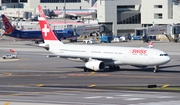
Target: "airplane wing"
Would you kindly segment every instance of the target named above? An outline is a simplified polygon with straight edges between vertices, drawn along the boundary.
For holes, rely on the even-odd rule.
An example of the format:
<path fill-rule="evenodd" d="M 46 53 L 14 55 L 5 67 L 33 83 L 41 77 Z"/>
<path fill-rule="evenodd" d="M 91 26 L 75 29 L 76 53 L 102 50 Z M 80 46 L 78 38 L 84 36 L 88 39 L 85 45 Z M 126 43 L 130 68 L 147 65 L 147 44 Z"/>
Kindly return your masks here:
<path fill-rule="evenodd" d="M 76 56 L 77 57 L 70 56 L 72 57 L 68 56 L 64 56 L 52 55 L 52 57 L 56 56 L 56 57 L 68 59 L 78 59 L 83 61 L 86 62 L 91 59 L 95 60 L 99 60 L 104 62 L 108 62 L 115 61 L 112 59 L 106 58 L 102 57 L 104 58 L 98 57 L 86 57 L 78 56 L 80 57 Z"/>
<path fill-rule="evenodd" d="M 34 53 L 30 52 L 29 53 L 25 52 L 17 52 L 14 50 L 13 49 L 9 49 L 10 52 L 15 54 L 22 55 L 38 55 L 50 57 L 54 57 L 63 58 L 71 60 L 80 60 L 84 62 L 86 62 L 91 59 L 95 60 L 99 60 L 105 62 L 110 62 L 115 60 L 107 58 L 101 57 L 86 57 L 78 56 L 80 57 L 76 56 L 77 57 L 71 56 L 63 56 L 52 54 L 48 54 L 40 53 L 42 54 L 38 53 Z"/>

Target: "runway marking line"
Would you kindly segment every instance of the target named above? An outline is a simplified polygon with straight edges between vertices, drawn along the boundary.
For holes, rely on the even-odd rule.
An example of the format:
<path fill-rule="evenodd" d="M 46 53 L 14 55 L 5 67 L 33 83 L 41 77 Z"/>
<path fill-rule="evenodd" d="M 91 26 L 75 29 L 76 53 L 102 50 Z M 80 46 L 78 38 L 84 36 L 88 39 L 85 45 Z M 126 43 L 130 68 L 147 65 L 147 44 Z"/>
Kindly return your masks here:
<path fill-rule="evenodd" d="M 165 88 L 169 86 L 169 84 L 166 84 L 161 87 L 164 88 Z"/>
<path fill-rule="evenodd" d="M 87 87 L 95 87 L 97 85 L 95 84 L 91 84 L 91 85 Z"/>
<path fill-rule="evenodd" d="M 67 76 L 111 76 L 111 74 L 98 74 L 93 73 L 89 74 L 67 74 Z"/>
<path fill-rule="evenodd" d="M 129 77 L 140 78 L 178 78 L 180 77 L 176 77 L 164 76 L 146 76 L 138 75 L 140 76 L 127 75 L 112 75 L 115 76 L 119 76 L 129 78 Z"/>
<path fill-rule="evenodd" d="M 10 73 L 2 73 L 1 75 L 0 73 L 0 77 L 4 77 L 11 76 L 13 75 Z"/>
<path fill-rule="evenodd" d="M 41 87 L 45 85 L 43 84 L 40 84 L 36 86 Z"/>
<path fill-rule="evenodd" d="M 68 76 L 87 76 L 87 74 L 68 74 Z"/>
<path fill-rule="evenodd" d="M 9 105 L 10 103 L 11 102 L 7 102 L 3 105 Z"/>
<path fill-rule="evenodd" d="M 91 76 L 89 75 L 94 75 L 95 73 L 96 72 L 92 72 L 88 75 Z"/>

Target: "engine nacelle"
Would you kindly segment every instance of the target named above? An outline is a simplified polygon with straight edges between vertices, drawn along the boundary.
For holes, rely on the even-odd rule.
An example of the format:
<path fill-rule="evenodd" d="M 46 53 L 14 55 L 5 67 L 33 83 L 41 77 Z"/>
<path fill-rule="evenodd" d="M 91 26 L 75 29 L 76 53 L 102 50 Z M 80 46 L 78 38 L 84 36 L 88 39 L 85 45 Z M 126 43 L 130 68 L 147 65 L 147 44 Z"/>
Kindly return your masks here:
<path fill-rule="evenodd" d="M 104 70 L 105 68 L 105 63 L 101 61 L 96 60 L 92 60 L 92 61 L 87 62 L 85 65 L 86 68 L 96 71 L 100 70 Z"/>
<path fill-rule="evenodd" d="M 74 20 L 78 19 L 78 16 L 70 16 L 69 18 L 72 20 Z"/>

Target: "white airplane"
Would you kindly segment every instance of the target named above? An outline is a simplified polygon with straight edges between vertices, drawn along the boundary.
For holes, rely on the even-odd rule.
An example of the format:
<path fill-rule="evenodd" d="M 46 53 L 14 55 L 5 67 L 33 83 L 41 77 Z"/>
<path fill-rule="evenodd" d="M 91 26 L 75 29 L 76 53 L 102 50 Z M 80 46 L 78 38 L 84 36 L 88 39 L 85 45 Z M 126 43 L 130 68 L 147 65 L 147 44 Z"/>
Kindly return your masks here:
<path fill-rule="evenodd" d="M 80 60 L 85 62 L 84 72 L 92 70 L 95 71 L 104 70 L 106 66 L 109 66 L 109 70 L 118 70 L 120 69 L 119 65 L 131 65 L 139 67 L 150 66 L 154 66 L 154 72 L 156 72 L 159 66 L 168 63 L 171 59 L 166 52 L 157 49 L 151 48 L 130 47 L 101 46 L 91 45 L 80 45 L 64 44 L 60 41 L 57 39 L 49 25 L 44 17 L 39 17 L 39 22 L 43 37 L 45 42 L 42 46 L 46 47 L 47 50 L 59 57 L 74 60 Z"/>
<path fill-rule="evenodd" d="M 53 16 L 60 16 L 61 15 L 63 17 L 69 17 L 71 19 L 77 19 L 79 17 L 89 16 L 90 15 L 97 14 L 97 2 L 95 2 L 95 3 L 91 8 L 85 9 L 64 9 L 66 10 L 62 9 L 54 10 L 51 11 Z"/>

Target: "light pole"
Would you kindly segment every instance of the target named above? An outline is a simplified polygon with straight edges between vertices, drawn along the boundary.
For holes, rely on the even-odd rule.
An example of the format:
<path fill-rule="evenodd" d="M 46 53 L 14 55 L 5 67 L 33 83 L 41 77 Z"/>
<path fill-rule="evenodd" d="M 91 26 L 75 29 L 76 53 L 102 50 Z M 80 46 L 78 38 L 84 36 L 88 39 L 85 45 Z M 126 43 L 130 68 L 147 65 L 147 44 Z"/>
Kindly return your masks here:
<path fill-rule="evenodd" d="M 64 0 L 64 22 L 66 25 L 66 0 Z"/>

